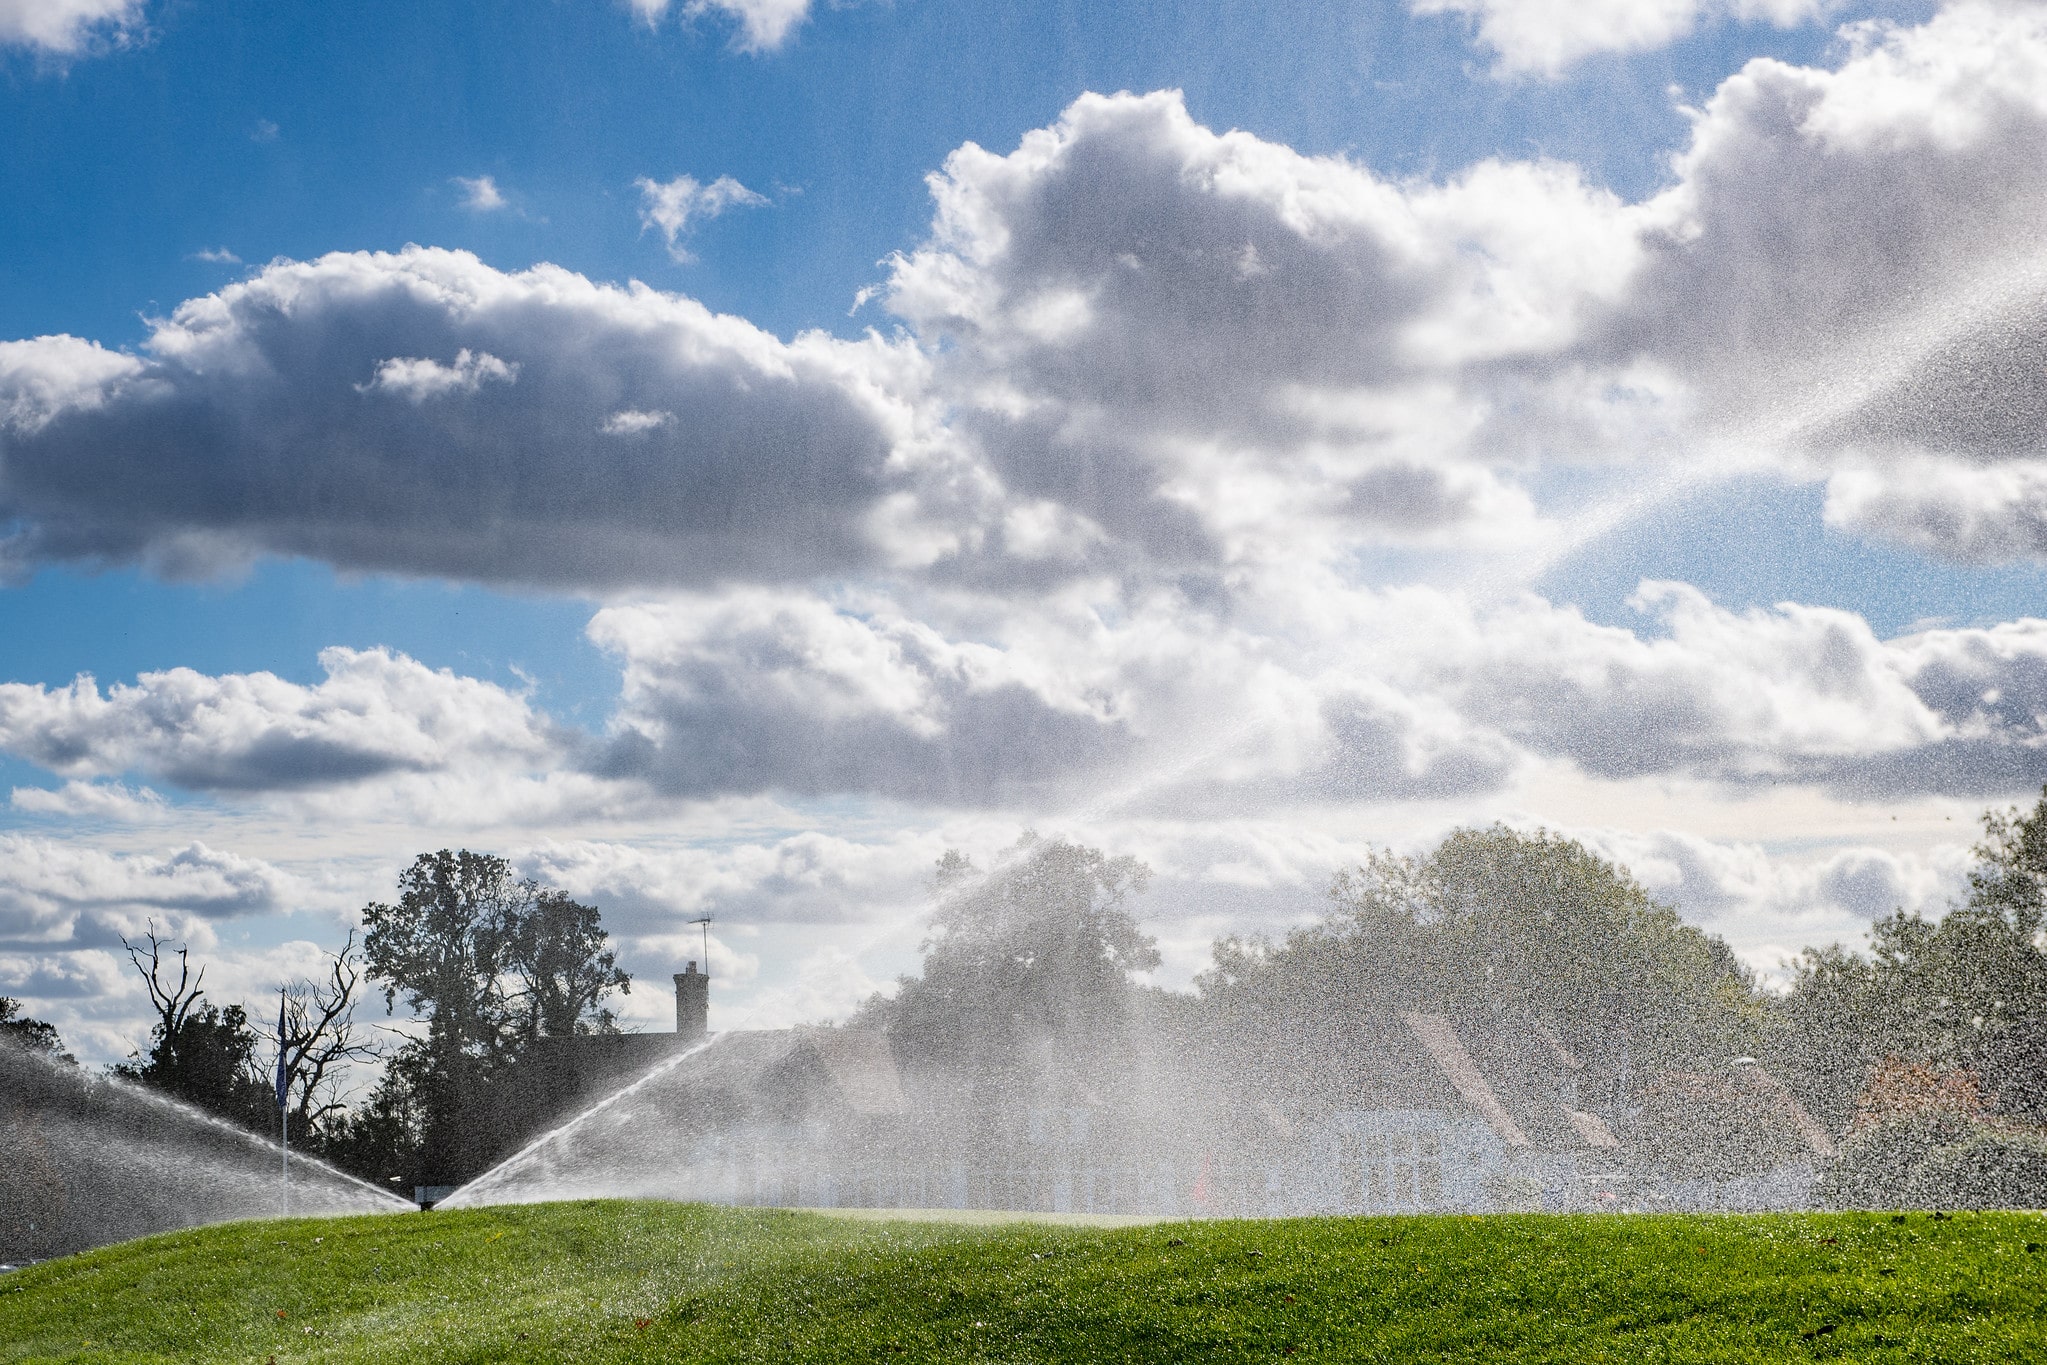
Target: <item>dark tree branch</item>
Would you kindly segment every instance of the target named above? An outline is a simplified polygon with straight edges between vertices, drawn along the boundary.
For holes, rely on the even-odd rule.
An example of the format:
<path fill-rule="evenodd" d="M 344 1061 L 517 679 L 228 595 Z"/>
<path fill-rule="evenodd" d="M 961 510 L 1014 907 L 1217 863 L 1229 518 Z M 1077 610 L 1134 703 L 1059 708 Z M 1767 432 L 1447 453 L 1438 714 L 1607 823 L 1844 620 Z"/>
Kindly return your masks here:
<path fill-rule="evenodd" d="M 352 1062 L 371 1060 L 380 1055 L 380 1048 L 359 1033 L 353 1014 L 362 986 L 355 930 L 351 929 L 344 947 L 329 958 L 325 980 L 298 980 L 285 987 L 282 1035 L 272 1039 L 283 1055 L 288 1091 L 297 1093 L 295 1111 L 301 1123 L 309 1125 L 319 1116 L 343 1106 L 324 1093 L 340 1068 Z M 315 1108 L 315 1101 L 324 1098 L 328 1101 Z"/>
<path fill-rule="evenodd" d="M 203 994 L 203 966 L 195 977 L 191 973 L 187 946 L 177 947 L 178 979 L 174 986 L 166 986 L 162 978 L 165 972 L 164 953 L 170 941 L 157 935 L 152 919 L 148 924 L 142 946 L 132 943 L 124 935 L 121 941 L 133 965 L 142 977 L 159 1020 L 158 1026 L 164 1039 L 174 1039 L 179 1036 L 190 1014 Z"/>

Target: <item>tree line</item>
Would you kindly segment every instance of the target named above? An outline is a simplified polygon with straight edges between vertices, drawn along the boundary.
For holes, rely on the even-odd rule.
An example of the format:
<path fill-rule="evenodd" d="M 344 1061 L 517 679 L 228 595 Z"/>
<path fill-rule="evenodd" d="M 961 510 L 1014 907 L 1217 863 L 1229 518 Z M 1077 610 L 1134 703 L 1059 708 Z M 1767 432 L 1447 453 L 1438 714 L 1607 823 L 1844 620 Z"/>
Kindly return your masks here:
<path fill-rule="evenodd" d="M 1553 1044 L 1572 1059 L 1575 1103 L 1610 1119 L 1639 1170 L 1674 1178 L 1738 1176 L 1811 1154 L 1802 1131 L 1781 1117 L 1781 1086 L 1840 1142 L 1821 1172 L 1820 1198 L 1847 1206 L 2047 1206 L 2047 790 L 2031 811 L 1988 812 L 1965 896 L 1936 918 L 1900 908 L 1872 924 L 1866 951 L 1837 945 L 1804 951 L 1772 988 L 1723 942 L 1655 900 L 1626 870 L 1567 837 L 1498 827 L 1458 830 L 1425 855 L 1374 854 L 1333 878 L 1322 915 L 1281 937 L 1222 939 L 1190 994 L 1142 986 L 1132 979 L 1160 961 L 1133 908 L 1150 875 L 1141 863 L 1068 843 L 1028 839 L 988 875 L 949 853 L 934 878 L 940 904 L 925 942 L 922 971 L 864 1005 L 857 1022 L 886 1031 L 901 1062 L 950 1074 L 940 1092 L 984 1112 L 1005 1093 L 1102 1095 L 1147 1051 L 1188 1059 L 1218 1082 L 1218 1108 L 1240 1114 L 1336 1101 L 1406 1010 L 1449 1013 L 1510 1044 L 1503 1066 L 1545 1066 Z"/>
<path fill-rule="evenodd" d="M 1552 1040 L 1576 1058 L 1580 1105 L 1609 1115 L 1643 1159 L 1679 1174 L 1727 1174 L 1794 1154 L 1783 1137 L 1739 1120 L 1742 1077 L 1767 1074 L 1845 1141 L 1826 1173 L 1826 1195 L 1842 1203 L 1954 1202 L 1960 1189 L 1983 1201 L 2047 1205 L 2047 792 L 2032 809 L 1988 813 L 1965 896 L 1936 918 L 1900 909 L 1873 924 L 1867 946 L 1808 949 L 1769 987 L 1716 936 L 1685 922 L 1619 866 L 1565 836 L 1497 827 L 1458 830 L 1424 855 L 1375 852 L 1334 878 L 1320 916 L 1279 937 L 1222 939 L 1189 993 L 1139 984 L 1161 958 L 1136 913 L 1151 874 L 1138 860 L 1031 835 L 985 873 L 956 852 L 940 860 L 920 970 L 864 1004 L 853 1023 L 886 1032 L 905 1071 L 944 1075 L 966 1109 L 992 1115 L 1015 1096 L 1111 1095 L 1134 1055 L 1165 1049 L 1219 1077 L 1248 1077 L 1238 1106 L 1315 1099 L 1315 1088 L 1344 1085 L 1343 1060 L 1368 1053 L 1389 1018 L 1418 1009 L 1490 1021 L 1490 1031 L 1539 1050 Z M 525 878 L 488 853 L 424 853 L 400 876 L 394 901 L 373 903 L 321 978 L 287 986 L 283 1031 L 204 998 L 203 971 L 152 932 L 129 949 L 158 1015 L 148 1044 L 118 1070 L 134 1079 L 266 1132 L 278 1124 L 272 1074 L 284 1049 L 292 1138 L 374 1181 L 453 1185 L 485 1168 L 531 1127 L 530 1086 L 545 1039 L 616 1031 L 608 1000 L 629 988 L 595 909 Z M 56 1032 L 0 999 L 0 1036 L 57 1054 Z M 357 1026 L 354 1011 L 367 991 L 414 1022 L 381 1042 Z M 352 1104 L 342 1100 L 341 1075 L 363 1062 L 382 1065 L 376 1084 Z"/>

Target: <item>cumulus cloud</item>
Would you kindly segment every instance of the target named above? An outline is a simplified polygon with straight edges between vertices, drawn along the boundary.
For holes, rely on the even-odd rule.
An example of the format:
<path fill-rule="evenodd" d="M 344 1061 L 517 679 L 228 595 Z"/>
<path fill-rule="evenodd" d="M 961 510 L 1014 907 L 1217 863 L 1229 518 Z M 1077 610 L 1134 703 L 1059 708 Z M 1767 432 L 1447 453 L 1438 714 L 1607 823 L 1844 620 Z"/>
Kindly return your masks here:
<path fill-rule="evenodd" d="M 390 651 L 334 648 L 322 652 L 323 682 L 307 687 L 264 673 L 207 676 L 185 668 L 142 674 L 134 684 L 117 684 L 103 693 L 89 676 L 63 688 L 0 683 L 0 750 L 65 776 L 85 778 L 144 772 L 187 789 L 230 792 L 271 791 L 327 787 L 401 773 L 522 770 L 550 762 L 562 749 L 553 725 L 523 697 L 486 682 L 434 670 Z"/>
<path fill-rule="evenodd" d="M 471 212 L 484 213 L 507 208 L 509 203 L 491 175 L 476 177 L 453 177 L 451 182 L 463 191 L 461 207 Z"/>
<path fill-rule="evenodd" d="M 641 286 L 613 288 L 551 266 L 501 274 L 465 253 L 417 249 L 274 264 L 218 293 L 187 302 L 155 325 L 141 355 L 112 352 L 69 336 L 0 344 L 0 521 L 19 527 L 0 555 L 15 562 L 144 560 L 173 571 L 200 572 L 262 553 L 310 555 L 349 568 L 581 587 L 767 579 L 890 566 L 907 554 L 943 555 L 958 537 L 943 523 L 923 542 L 913 528 L 975 494 L 931 441 L 920 395 L 924 362 L 907 343 L 805 334 L 785 343 L 743 321 Z M 674 420 L 627 443 L 604 432 L 617 413 L 672 413 Z"/>
<path fill-rule="evenodd" d="M 1591 363 L 1628 364 L 1658 372 L 1687 415 L 1691 458 L 1704 459 L 1700 438 L 1719 438 L 1713 458 L 1789 458 L 1822 475 L 1837 470 L 1831 513 L 1838 524 L 1896 536 L 1935 553 L 1980 560 L 2036 545 L 2027 481 L 2043 452 L 2042 320 L 2047 318 L 2047 274 L 2028 228 L 2047 206 L 2047 12 L 2034 5 L 1964 1 L 1915 27 L 1873 22 L 1850 27 L 1849 56 L 1832 71 L 1757 59 L 1724 83 L 1695 115 L 1691 145 L 1675 160 L 1676 184 L 1639 208 L 1644 256 L 1620 303 L 1590 332 L 1583 351 Z"/>
<path fill-rule="evenodd" d="M 735 46 L 742 51 L 752 53 L 773 52 L 787 43 L 809 14 L 811 0 L 685 0 L 681 5 L 683 14 L 692 17 L 715 13 L 736 23 Z M 658 23 L 673 5 L 675 0 L 627 0 L 633 9 L 651 26 Z"/>
<path fill-rule="evenodd" d="M 773 791 L 806 795 L 857 792 L 950 806 L 1059 810 L 1083 799 L 1137 808 L 1339 796 L 1389 799 L 1483 789 L 1497 783 L 1515 762 L 1509 745 L 1471 729 L 1428 697 L 1412 698 L 1360 673 L 1358 649 L 1281 663 L 1259 623 L 1225 619 L 1201 603 L 1169 590 L 1122 597 L 1110 586 L 1061 593 L 1031 609 L 980 599 L 929 604 L 929 620 L 873 594 L 834 603 L 802 592 L 750 592 L 604 609 L 590 624 L 591 638 L 621 659 L 624 687 L 597 770 L 680 796 Z"/>
<path fill-rule="evenodd" d="M 675 936 L 685 933 L 688 920 L 709 912 L 721 922 L 796 925 L 854 925 L 916 909 L 925 902 L 932 867 L 947 845 L 938 831 L 912 828 L 881 839 L 860 840 L 811 830 L 770 841 L 663 849 L 597 840 L 552 841 L 521 855 L 521 870 L 605 908 L 606 923 L 627 936 Z"/>
<path fill-rule="evenodd" d="M 865 612 L 846 610 L 807 594 L 748 592 L 603 610 L 590 625 L 591 638 L 621 659 L 625 679 L 607 766 L 681 795 L 780 790 L 814 794 L 850 790 L 914 798 L 995 804 L 1128 759 L 1132 742 L 1117 697 L 1095 686 L 1101 679 L 1067 672 L 1062 658 L 953 639 L 887 606 Z"/>
<path fill-rule="evenodd" d="M 1212 558 L 1249 537 L 1286 535 L 1295 553 L 1317 526 L 1404 532 L 1521 516 L 1526 503 L 1482 469 L 1445 460 L 1467 444 L 1485 403 L 1465 401 L 1465 371 L 1510 356 L 1550 353 L 1571 340 L 1588 309 L 1622 284 L 1638 249 L 1622 205 L 1563 165 L 1484 162 L 1444 185 L 1399 186 L 1339 157 L 1308 157 L 1237 131 L 1219 135 L 1195 123 L 1177 92 L 1083 99 L 1005 156 L 967 144 L 932 181 L 938 209 L 930 242 L 894 262 L 885 298 L 945 360 L 942 379 L 1013 493 L 1055 501 L 1160 556 Z"/>
<path fill-rule="evenodd" d="M 1069 589 L 1030 609 L 974 594 L 925 600 L 919 610 L 873 591 L 825 597 L 803 590 L 726 590 L 602 608 L 587 631 L 621 666 L 621 693 L 598 732 L 562 727 L 520 694 L 383 651 L 326 650 L 320 684 L 172 669 L 103 691 L 88 677 L 62 688 L 0 684 L 0 750 L 74 781 L 57 792 L 20 789 L 12 800 L 24 812 L 116 819 L 149 815 L 154 797 L 87 782 L 133 775 L 239 799 L 292 796 L 355 811 L 461 811 L 473 824 L 619 816 L 732 797 L 883 797 L 935 808 L 1056 812 L 1087 808 L 1118 817 L 1213 819 L 1320 804 L 1465 800 L 1504 790 L 1536 763 L 1560 760 L 1601 781 L 1674 778 L 1749 788 L 1807 782 L 1856 800 L 1919 793 L 1990 797 L 2047 781 L 2047 621 L 1927 632 L 1883 640 L 1855 613 L 1795 604 L 1733 612 L 1682 583 L 1645 583 L 1633 602 L 1648 618 L 1639 630 L 1600 625 L 1529 594 L 1489 602 L 1432 587 L 1386 590 L 1307 583 L 1297 575 L 1212 603 L 1174 592 Z"/>
<path fill-rule="evenodd" d="M 1499 70 L 1505 74 L 1535 73 L 1554 77 L 1586 56 L 1602 52 L 1631 53 L 1657 49 L 1688 36 L 1700 23 L 1726 19 L 1746 23 L 1766 22 L 1784 28 L 1814 21 L 1839 8 L 1841 0 L 1592 0 L 1588 4 L 1566 0 L 1411 0 L 1410 9 L 1419 15 L 1456 14 L 1467 16 L 1475 23 L 1478 40 L 1497 54 Z"/>
<path fill-rule="evenodd" d="M 1879 536 L 1914 548 L 1937 558 L 1982 565 L 2047 556 L 2047 461 L 2030 459 L 1990 465 L 1920 458 L 1877 469 L 1862 467 L 1839 470 L 1828 478 L 1825 513 L 1828 524 L 1854 532 Z"/>
<path fill-rule="evenodd" d="M 94 409 L 120 394 L 125 384 L 143 372 L 142 362 L 128 354 L 106 350 L 96 343 L 63 334 L 26 341 L 0 341 L 0 434 L 32 435 L 61 412 Z"/>
<path fill-rule="evenodd" d="M 767 199 L 727 175 L 705 185 L 689 175 L 682 175 L 662 184 L 643 176 L 634 182 L 642 197 L 641 220 L 643 228 L 656 228 L 663 234 L 670 256 L 682 264 L 695 259 L 680 241 L 695 222 L 718 217 L 731 207 L 766 205 Z"/>
<path fill-rule="evenodd" d="M 94 45 L 123 40 L 141 23 L 146 0 L 0 0 L 0 46 L 20 46 L 58 57 L 74 56 L 91 50 Z"/>
<path fill-rule="evenodd" d="M 294 878 L 267 863 L 216 850 L 199 843 L 162 855 L 109 853 L 71 843 L 0 833 L 0 949 L 48 951 L 63 947 L 104 947 L 140 930 L 152 916 L 182 935 L 205 932 L 204 923 L 287 910 L 301 886 Z"/>
<path fill-rule="evenodd" d="M 1408 683 L 1439 694 L 1472 724 L 1493 727 L 1535 753 L 1568 758 L 1589 773 L 1614 780 L 1663 773 L 1742 784 L 1813 781 L 1865 799 L 1926 791 L 1977 796 L 2035 787 L 2047 778 L 2047 622 L 2028 620 L 1985 629 L 1937 630 L 1884 641 L 1854 612 L 1784 603 L 1770 609 L 1729 612 L 1682 583 L 1645 583 L 1633 603 L 1653 618 L 1645 634 L 1586 622 L 1576 611 L 1529 599 L 1486 611 L 1460 612 L 1429 604 L 1437 644 L 1402 671 Z"/>
<path fill-rule="evenodd" d="M 2040 369 L 2023 270 L 2047 177 L 2047 18 L 2031 8 L 1962 2 L 1918 27 L 1858 26 L 1836 70 L 1752 62 L 1700 108 L 1670 188 L 1630 205 L 1556 163 L 1486 161 L 1441 181 L 1404 181 L 1194 121 L 1178 95 L 1086 97 L 1006 154 L 963 146 L 935 177 L 931 235 L 892 263 L 883 296 L 907 335 L 783 340 L 686 299 L 543 267 L 508 275 L 463 254 L 420 249 L 280 263 L 173 312 L 132 356 L 67 336 L 0 344 L 0 507 L 12 562 L 137 559 L 189 571 L 263 552 L 315 555 L 345 567 L 593 589 L 685 590 L 605 608 L 590 635 L 622 663 L 623 692 L 609 728 L 567 762 L 579 780 L 687 797 L 775 791 L 989 805 L 1063 801 L 1134 772 L 1177 802 L 1431 797 L 1494 790 L 1534 755 L 1615 780 L 1651 775 L 1977 792 L 2038 780 L 2034 626 L 1883 641 L 1855 615 L 1795 605 L 1731 613 L 1679 584 L 1645 588 L 1646 630 L 1600 628 L 1536 598 L 1360 587 L 1376 546 L 1464 550 L 1540 530 L 1534 487 L 1597 461 L 1699 465 L 1788 458 L 1829 486 L 1834 522 L 1981 559 L 2028 551 L 2040 517 L 2027 376 Z M 127 702 L 62 690 L 7 694 L 13 748 L 69 777 L 141 771 L 205 790 L 232 790 L 249 760 L 232 736 L 219 774 L 170 741 L 54 745 L 71 716 Z M 702 215 L 757 197 L 731 181 L 640 182 L 650 224 L 676 243 Z M 343 744 L 335 773 L 485 771 L 423 730 L 422 752 Z M 297 769 L 318 775 L 323 731 L 286 728 Z M 491 770 L 558 761 L 547 736 Z"/>
<path fill-rule="evenodd" d="M 1967 852 L 1958 845 L 1942 845 L 1928 854 L 1904 853 L 1864 844 L 1834 849 L 1815 857 L 1776 856 L 1754 842 L 1715 840 L 1675 830 L 1632 831 L 1588 831 L 1588 841 L 1630 869 L 1653 895 L 1707 926 L 1768 924 L 1781 933 L 1788 917 L 1830 917 L 1838 924 L 1865 923 L 1898 910 L 1937 914 L 1966 891 Z"/>
<path fill-rule="evenodd" d="M 1849 839 L 1818 850 L 1803 847 L 1773 848 L 1751 840 L 1706 837 L 1682 830 L 1594 828 L 1572 832 L 1596 851 L 1629 869 L 1650 894 L 1729 943 L 1766 981 L 1783 982 L 1789 964 L 1803 949 L 1836 943 L 1860 947 L 1870 922 L 1899 910 L 1937 917 L 1965 896 L 1971 855 L 1962 842 L 1946 842 L 1904 851 Z"/>

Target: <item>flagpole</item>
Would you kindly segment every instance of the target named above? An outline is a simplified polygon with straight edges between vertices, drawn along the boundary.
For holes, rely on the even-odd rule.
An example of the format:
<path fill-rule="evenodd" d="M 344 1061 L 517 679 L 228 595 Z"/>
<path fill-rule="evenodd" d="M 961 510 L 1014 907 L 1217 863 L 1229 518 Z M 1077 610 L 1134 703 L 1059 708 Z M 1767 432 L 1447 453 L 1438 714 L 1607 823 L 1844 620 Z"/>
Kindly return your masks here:
<path fill-rule="evenodd" d="M 284 1215 L 290 1217 L 288 1109 L 287 1105 L 288 1087 L 286 1028 L 286 989 L 280 986 L 280 1009 L 278 1033 L 279 1054 L 276 1081 L 276 1094 L 280 1117 L 281 1182 Z"/>

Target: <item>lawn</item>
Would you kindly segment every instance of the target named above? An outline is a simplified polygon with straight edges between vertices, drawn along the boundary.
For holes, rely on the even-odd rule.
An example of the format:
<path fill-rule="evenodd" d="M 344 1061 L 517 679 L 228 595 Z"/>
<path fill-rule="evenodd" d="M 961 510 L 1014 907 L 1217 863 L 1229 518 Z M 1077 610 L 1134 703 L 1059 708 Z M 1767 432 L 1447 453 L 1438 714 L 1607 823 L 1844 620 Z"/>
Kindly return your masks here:
<path fill-rule="evenodd" d="M 2047 1360 L 2047 1220 L 2029 1214 L 1349 1218 L 1112 1227 L 898 1221 L 640 1202 L 592 1202 L 377 1217 L 244 1223 L 155 1237 L 0 1275 L 0 1361 L 1271 1361 L 1984 1361 Z"/>

